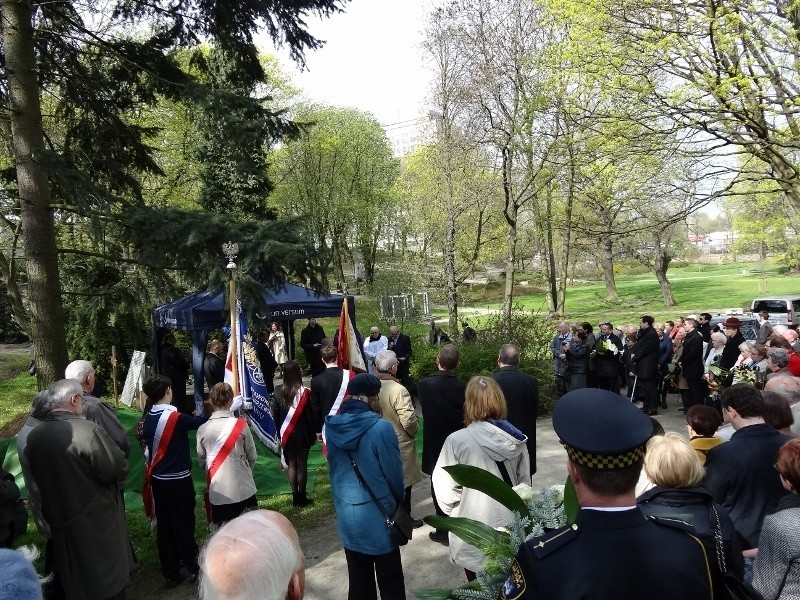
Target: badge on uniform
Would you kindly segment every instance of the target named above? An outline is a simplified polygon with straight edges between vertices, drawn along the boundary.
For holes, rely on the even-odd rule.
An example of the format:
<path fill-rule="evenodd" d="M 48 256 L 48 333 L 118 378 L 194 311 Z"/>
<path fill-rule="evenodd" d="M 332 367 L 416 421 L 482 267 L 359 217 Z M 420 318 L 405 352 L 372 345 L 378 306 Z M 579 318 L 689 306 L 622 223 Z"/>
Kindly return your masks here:
<path fill-rule="evenodd" d="M 523 597 L 526 590 L 526 583 L 521 569 L 516 559 L 514 559 L 512 563 L 509 575 L 503 586 L 501 597 L 504 600 L 515 600 Z"/>

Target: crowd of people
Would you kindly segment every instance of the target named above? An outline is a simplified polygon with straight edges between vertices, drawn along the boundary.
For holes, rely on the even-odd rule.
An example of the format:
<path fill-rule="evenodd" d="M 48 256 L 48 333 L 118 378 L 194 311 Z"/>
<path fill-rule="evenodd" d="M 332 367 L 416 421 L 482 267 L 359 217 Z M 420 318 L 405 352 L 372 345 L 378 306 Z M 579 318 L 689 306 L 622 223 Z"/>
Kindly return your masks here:
<path fill-rule="evenodd" d="M 567 453 L 566 467 L 581 506 L 576 522 L 521 544 L 502 591 L 502 598 L 641 598 L 644 589 L 652 598 L 725 598 L 725 586 L 740 585 L 764 598 L 795 598 L 800 594 L 800 446 L 795 415 L 800 408 L 800 382 L 789 368 L 793 337 L 778 326 L 762 342 L 742 343 L 735 316 L 725 320 L 721 332 L 706 331 L 708 314 L 659 324 L 644 315 L 636 332 L 601 323 L 596 338 L 591 325 L 559 323 L 551 346 L 560 397 L 553 412 L 552 425 Z M 275 388 L 274 417 L 280 430 L 281 458 L 298 508 L 313 502 L 306 491 L 308 450 L 319 441 L 328 461 L 336 526 L 347 564 L 348 600 L 405 599 L 406 593 L 400 540 L 385 523 L 400 510 L 411 515 L 411 489 L 428 474 L 434 512 L 441 517 L 467 517 L 495 527 L 505 527 L 513 516 L 504 505 L 453 480 L 446 467 L 460 463 L 480 467 L 511 485 L 536 483 L 537 378 L 520 371 L 520 349 L 509 343 L 499 348 L 494 373 L 463 380 L 457 376 L 460 356 L 457 345 L 439 342 L 435 373 L 417 383 L 417 408 L 406 385 L 412 345 L 395 326 L 387 338 L 375 327 L 363 344 L 370 372 L 357 374 L 339 367 L 337 345 L 309 323 L 308 350 L 321 361 L 307 386 L 296 361 L 284 361 L 281 384 Z M 143 384 L 148 401 L 136 434 L 147 462 L 142 500 L 156 527 L 156 545 L 166 589 L 197 580 L 202 599 L 302 599 L 304 591 L 304 560 L 295 531 L 283 515 L 257 509 L 253 471 L 256 447 L 229 385 L 219 381 L 209 387 L 209 416 L 188 414 L 168 375 L 153 375 Z M 122 490 L 131 446 L 113 410 L 93 396 L 94 372 L 87 361 L 75 361 L 57 383 L 35 397 L 31 415 L 17 441 L 35 524 L 47 541 L 44 570 L 55 575 L 44 587 L 47 598 L 123 598 L 135 559 L 126 528 Z M 196 430 L 197 465 L 207 473 L 206 511 L 216 530 L 201 552 L 196 536 L 189 432 Z M 450 558 L 471 581 L 487 566 L 481 550 L 442 528 L 429 533 L 430 541 L 447 546 Z M 652 416 L 663 406 L 665 376 L 675 372 L 688 434 L 666 433 Z M 415 437 L 422 426 L 421 465 Z M 748 379 L 746 372 L 763 372 L 765 377 Z M 423 524 L 418 515 L 410 517 L 413 528 Z M 764 365 L 758 360 L 761 347 L 767 348 Z"/>

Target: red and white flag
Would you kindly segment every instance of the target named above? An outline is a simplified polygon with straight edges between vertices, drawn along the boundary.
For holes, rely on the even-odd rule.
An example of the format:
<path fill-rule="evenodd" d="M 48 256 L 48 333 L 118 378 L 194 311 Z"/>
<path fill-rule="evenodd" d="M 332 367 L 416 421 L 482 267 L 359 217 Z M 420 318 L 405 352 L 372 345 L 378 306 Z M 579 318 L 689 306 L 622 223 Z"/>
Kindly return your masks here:
<path fill-rule="evenodd" d="M 348 369 L 366 372 L 367 368 L 364 362 L 349 314 L 347 304 L 347 297 L 344 296 L 342 310 L 340 315 L 338 331 L 339 332 L 337 349 L 338 353 L 337 362 L 339 368 Z"/>

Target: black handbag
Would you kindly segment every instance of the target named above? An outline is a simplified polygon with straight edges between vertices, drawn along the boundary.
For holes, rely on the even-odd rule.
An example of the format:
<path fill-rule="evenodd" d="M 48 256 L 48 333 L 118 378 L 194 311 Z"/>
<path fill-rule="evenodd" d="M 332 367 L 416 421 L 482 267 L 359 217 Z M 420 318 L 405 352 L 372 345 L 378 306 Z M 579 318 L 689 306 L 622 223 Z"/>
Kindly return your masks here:
<path fill-rule="evenodd" d="M 718 564 L 722 578 L 722 597 L 728 600 L 763 600 L 763 597 L 748 584 L 738 578 L 727 570 L 722 533 L 721 523 L 714 503 L 710 501 L 709 509 L 713 516 L 712 522 L 714 529 L 714 535 L 717 559 Z"/>
<path fill-rule="evenodd" d="M 371 488 L 366 482 L 350 452 L 347 452 L 352 467 L 360 483 L 367 491 L 380 512 L 384 516 L 387 527 L 397 541 L 399 545 L 405 545 L 412 539 L 413 525 L 413 520 L 408 512 L 404 507 L 401 502 L 398 502 L 394 515 L 389 515 L 375 495 Z"/>

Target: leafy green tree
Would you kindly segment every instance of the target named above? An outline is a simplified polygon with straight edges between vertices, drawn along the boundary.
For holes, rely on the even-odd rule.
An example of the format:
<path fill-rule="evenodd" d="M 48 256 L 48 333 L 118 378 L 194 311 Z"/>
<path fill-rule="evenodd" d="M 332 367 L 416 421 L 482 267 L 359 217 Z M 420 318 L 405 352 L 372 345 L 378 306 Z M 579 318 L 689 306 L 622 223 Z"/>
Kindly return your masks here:
<path fill-rule="evenodd" d="M 276 203 L 284 214 L 304 217 L 307 221 L 316 246 L 329 262 L 338 281 L 344 282 L 344 264 L 353 260 L 357 252 L 364 262 L 366 283 L 373 283 L 379 241 L 386 233 L 395 204 L 393 188 L 400 164 L 392 155 L 385 133 L 374 117 L 354 109 L 325 107 L 306 107 L 298 112 L 296 119 L 304 131 L 299 138 L 286 144 L 276 155 L 276 180 L 280 182 L 275 191 Z"/>
<path fill-rule="evenodd" d="M 64 2 L 26 2 L 15 0 L 0 5 L 3 47 L 0 99 L 8 107 L 10 137 L 6 140 L 13 163 L 10 174 L 15 186 L 2 222 L 21 241 L 26 262 L 27 299 L 18 321 L 26 323 L 35 347 L 39 382 L 42 386 L 59 377 L 67 360 L 56 222 L 87 221 L 80 234 L 91 237 L 92 249 L 74 248 L 68 250 L 104 256 L 113 260 L 135 260 L 125 256 L 130 249 L 121 238 L 107 245 L 102 232 L 112 221 L 118 224 L 143 207 L 141 173 L 162 174 L 149 142 L 157 131 L 136 125 L 132 118 L 140 107 L 155 103 L 157 93 L 171 99 L 194 98 L 205 93 L 180 67 L 175 50 L 195 45 L 198 39 L 210 37 L 243 60 L 237 64 L 253 68 L 253 61 L 246 61 L 254 33 L 262 25 L 273 39 L 287 43 L 294 58 L 302 61 L 304 50 L 318 48 L 321 42 L 308 33 L 304 18 L 310 13 L 325 15 L 340 10 L 345 0 L 315 0 L 289 1 L 237 0 L 218 5 L 191 0 L 178 5 L 168 2 L 132 3 L 124 1 L 93 5 Z M 164 243 L 175 247 L 195 233 L 184 228 Z M 143 21 L 149 25 L 136 39 L 126 34 Z M 47 96 L 50 113 L 43 115 L 41 98 Z M 13 298 L 16 283 L 4 282 Z M 166 215 L 151 220 L 163 225 Z"/>

